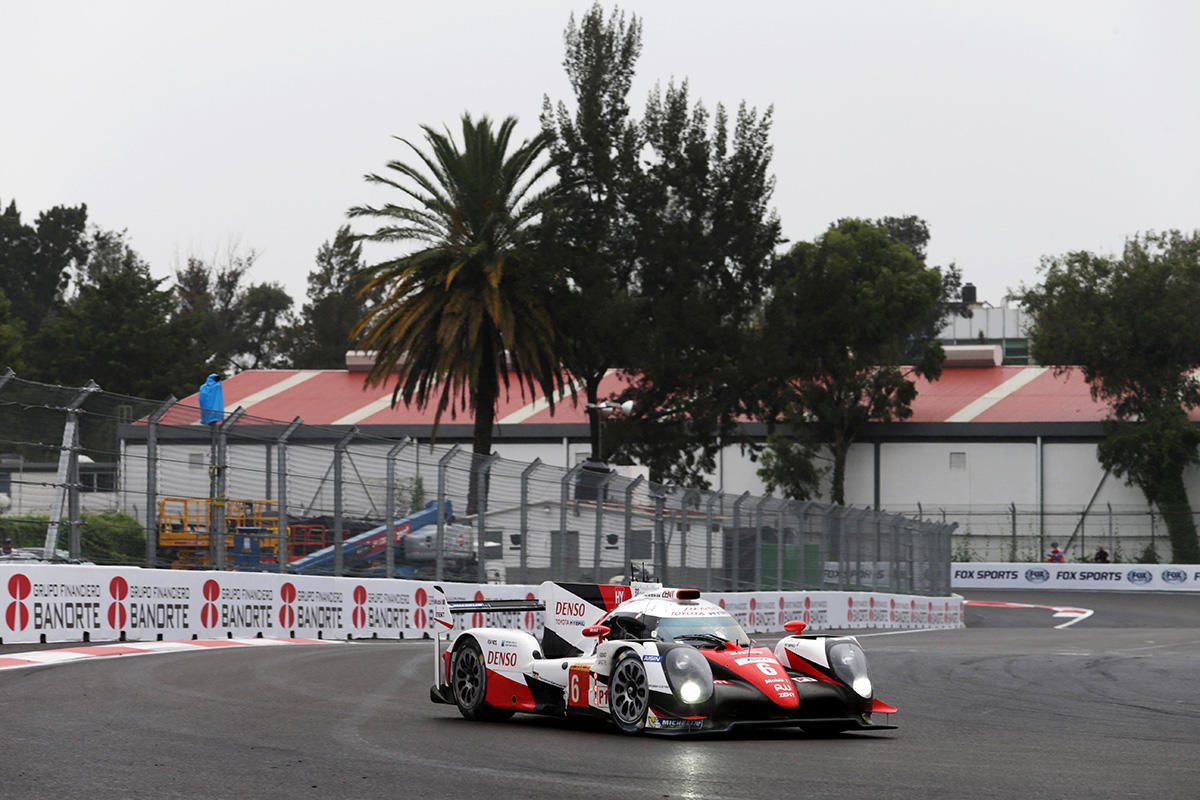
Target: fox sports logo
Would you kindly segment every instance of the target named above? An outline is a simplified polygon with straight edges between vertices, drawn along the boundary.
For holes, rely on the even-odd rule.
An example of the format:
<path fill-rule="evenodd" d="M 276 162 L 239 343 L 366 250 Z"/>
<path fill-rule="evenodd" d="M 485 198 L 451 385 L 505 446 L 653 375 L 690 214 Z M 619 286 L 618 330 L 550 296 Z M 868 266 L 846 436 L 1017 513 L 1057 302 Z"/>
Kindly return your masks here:
<path fill-rule="evenodd" d="M 1150 583 L 1153 578 L 1152 574 L 1149 570 L 1143 569 L 1132 569 L 1127 574 L 1127 578 L 1130 583 L 1137 585 L 1142 585 Z"/>
<path fill-rule="evenodd" d="M 1186 573 L 1184 570 L 1168 568 L 1161 571 L 1161 576 L 1162 580 L 1167 583 L 1178 584 L 1186 582 Z"/>
<path fill-rule="evenodd" d="M 1031 568 L 1026 570 L 1025 577 L 1028 582 L 1035 583 L 1041 583 L 1049 580 L 1050 574 L 1048 570 L 1044 568 L 1036 567 L 1038 568 Z"/>

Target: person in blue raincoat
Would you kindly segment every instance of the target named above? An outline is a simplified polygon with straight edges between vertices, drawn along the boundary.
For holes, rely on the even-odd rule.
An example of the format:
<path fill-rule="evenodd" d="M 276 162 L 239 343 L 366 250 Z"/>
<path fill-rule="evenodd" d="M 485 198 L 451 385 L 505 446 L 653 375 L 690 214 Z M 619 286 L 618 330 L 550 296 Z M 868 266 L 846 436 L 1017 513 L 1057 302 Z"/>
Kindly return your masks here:
<path fill-rule="evenodd" d="M 201 424 L 220 423 L 224 417 L 223 387 L 220 374 L 211 373 L 200 387 L 199 392 L 199 400 L 201 408 Z"/>

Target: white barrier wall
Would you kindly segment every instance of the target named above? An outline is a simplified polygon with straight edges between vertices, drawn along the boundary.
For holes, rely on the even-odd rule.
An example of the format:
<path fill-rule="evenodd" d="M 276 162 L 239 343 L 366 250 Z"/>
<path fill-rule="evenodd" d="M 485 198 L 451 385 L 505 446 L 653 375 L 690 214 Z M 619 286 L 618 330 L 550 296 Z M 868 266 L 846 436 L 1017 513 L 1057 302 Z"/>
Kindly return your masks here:
<path fill-rule="evenodd" d="M 956 562 L 952 564 L 951 584 L 954 589 L 987 588 L 1061 589 L 1115 590 L 1200 591 L 1200 565 L 1048 563 Z"/>
<path fill-rule="evenodd" d="M 4 643 L 69 641 L 94 641 L 248 637 L 361 638 L 417 638 L 433 631 L 430 613 L 432 583 L 423 581 L 279 575 L 275 573 L 197 572 L 115 567 L 47 565 L 0 565 L 0 639 Z M 803 619 L 816 629 L 942 627 L 962 627 L 962 597 L 920 597 L 860 592 L 756 592 L 748 593 L 705 593 L 705 597 L 723 606 L 751 632 L 779 631 L 788 619 Z M 449 599 L 534 599 L 537 586 L 443 583 Z M 489 625 L 541 633 L 542 613 L 461 615 L 455 622 L 461 628 Z"/>

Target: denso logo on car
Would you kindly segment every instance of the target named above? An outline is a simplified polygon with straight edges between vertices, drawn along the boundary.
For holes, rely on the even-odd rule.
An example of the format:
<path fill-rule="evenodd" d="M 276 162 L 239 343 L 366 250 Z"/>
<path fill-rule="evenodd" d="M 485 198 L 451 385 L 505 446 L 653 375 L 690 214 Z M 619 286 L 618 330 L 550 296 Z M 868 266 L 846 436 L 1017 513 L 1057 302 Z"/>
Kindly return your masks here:
<path fill-rule="evenodd" d="M 581 617 L 585 614 L 586 603 L 573 603 L 557 602 L 555 605 L 555 615 L 577 617 Z"/>
<path fill-rule="evenodd" d="M 518 655 L 514 652 L 489 651 L 487 655 L 487 664 L 492 666 L 515 667 Z"/>

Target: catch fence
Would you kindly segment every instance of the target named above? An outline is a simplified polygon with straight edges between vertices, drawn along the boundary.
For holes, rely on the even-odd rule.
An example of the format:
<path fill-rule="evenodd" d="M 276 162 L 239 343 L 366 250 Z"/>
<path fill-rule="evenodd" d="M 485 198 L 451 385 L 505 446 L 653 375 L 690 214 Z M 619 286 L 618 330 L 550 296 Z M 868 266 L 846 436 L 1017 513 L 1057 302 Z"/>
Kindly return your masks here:
<path fill-rule="evenodd" d="M 253 416 L 238 408 L 204 425 L 200 408 L 173 400 L 158 401 L 106 393 L 95 387 L 58 387 L 23 380 L 8 372 L 0 383 L 0 489 L 11 501 L 1 524 L 44 558 L 61 556 L 120 564 L 114 539 L 86 533 L 102 512 L 120 512 L 137 520 L 139 562 L 148 567 L 261 570 L 525 584 L 548 580 L 611 582 L 636 574 L 713 591 L 824 589 L 948 595 L 953 522 L 812 502 L 707 491 L 649 481 L 642 475 L 587 462 L 566 466 L 472 455 L 469 444 L 420 442 L 398 427 L 315 426 Z"/>

